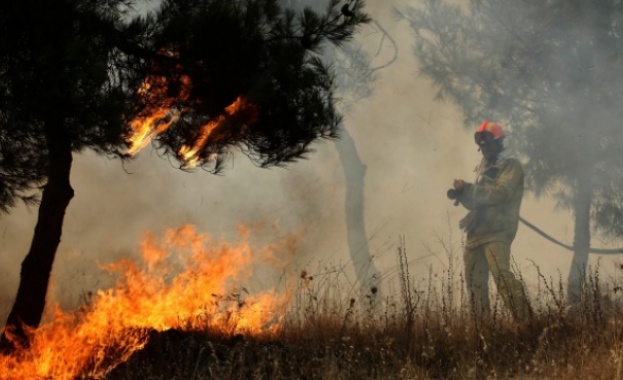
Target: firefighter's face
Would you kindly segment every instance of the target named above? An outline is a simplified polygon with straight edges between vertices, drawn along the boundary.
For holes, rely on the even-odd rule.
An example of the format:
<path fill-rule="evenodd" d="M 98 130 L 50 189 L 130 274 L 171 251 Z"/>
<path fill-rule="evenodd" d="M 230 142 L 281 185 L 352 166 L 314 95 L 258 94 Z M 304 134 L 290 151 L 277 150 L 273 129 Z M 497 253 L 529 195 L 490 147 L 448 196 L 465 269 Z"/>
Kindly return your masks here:
<path fill-rule="evenodd" d="M 496 157 L 499 152 L 499 148 L 495 141 L 491 140 L 491 141 L 485 143 L 479 146 L 482 154 L 485 158 L 486 159 L 490 161 Z"/>

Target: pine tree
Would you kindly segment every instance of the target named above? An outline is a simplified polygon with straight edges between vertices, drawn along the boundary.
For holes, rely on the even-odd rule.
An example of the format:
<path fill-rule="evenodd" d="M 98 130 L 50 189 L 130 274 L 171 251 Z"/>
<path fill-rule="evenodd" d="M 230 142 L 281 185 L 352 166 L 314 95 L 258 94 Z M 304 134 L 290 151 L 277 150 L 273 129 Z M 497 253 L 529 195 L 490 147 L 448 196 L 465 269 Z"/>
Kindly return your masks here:
<path fill-rule="evenodd" d="M 336 137 L 340 118 L 334 107 L 333 75 L 319 54 L 325 42 L 341 43 L 352 36 L 358 25 L 368 21 L 360 1 L 349 17 L 341 13 L 338 1 L 331 0 L 325 13 L 318 13 L 307 9 L 298 13 L 281 7 L 276 0 L 203 0 L 165 1 L 153 12 L 145 16 L 132 16 L 134 0 L 61 0 L 54 2 L 27 0 L 19 2 L 3 2 L 0 6 L 0 174 L 0 203 L 7 210 L 19 199 L 29 201 L 38 195 L 37 188 L 42 185 L 38 218 L 31 247 L 22 265 L 19 289 L 0 344 L 5 352 L 29 345 L 25 327 L 36 328 L 41 320 L 50 273 L 61 236 L 65 211 L 74 194 L 70 181 L 73 154 L 88 149 L 103 155 L 129 159 L 145 144 L 152 142 L 162 154 L 177 159 L 182 169 L 203 167 L 212 172 L 220 171 L 223 163 L 237 148 L 263 167 L 284 164 L 305 156 L 310 143 L 318 139 Z"/>

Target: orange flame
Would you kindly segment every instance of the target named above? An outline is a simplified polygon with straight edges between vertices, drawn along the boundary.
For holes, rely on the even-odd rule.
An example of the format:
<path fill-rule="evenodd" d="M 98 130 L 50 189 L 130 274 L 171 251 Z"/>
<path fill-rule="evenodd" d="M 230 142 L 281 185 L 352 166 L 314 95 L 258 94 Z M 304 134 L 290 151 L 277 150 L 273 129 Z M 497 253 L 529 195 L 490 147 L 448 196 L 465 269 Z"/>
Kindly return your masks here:
<path fill-rule="evenodd" d="M 128 146 L 127 154 L 133 156 L 150 143 L 153 138 L 166 131 L 172 124 L 178 120 L 183 109 L 178 107 L 175 102 L 187 100 L 189 96 L 191 85 L 189 76 L 181 76 L 182 87 L 178 97 L 172 97 L 168 95 L 168 85 L 166 77 L 160 76 L 148 76 L 138 91 L 146 104 L 154 104 L 158 106 L 149 107 L 140 115 L 129 122 L 131 133 L 126 139 Z M 248 125 L 255 122 L 257 114 L 254 106 L 242 97 L 240 95 L 233 103 L 226 107 L 223 114 L 217 116 L 202 127 L 192 143 L 181 147 L 178 153 L 183 162 L 185 167 L 190 168 L 197 166 L 200 160 L 199 153 L 207 144 L 213 130 L 224 125 L 230 118 L 243 115 L 242 123 Z"/>
<path fill-rule="evenodd" d="M 213 130 L 223 125 L 228 120 L 228 116 L 234 116 L 240 113 L 249 113 L 250 115 L 245 122 L 250 123 L 254 122 L 255 114 L 254 106 L 241 97 L 238 97 L 232 104 L 225 108 L 225 115 L 219 115 L 216 119 L 212 120 L 202 127 L 197 139 L 193 142 L 192 146 L 185 145 L 180 149 L 179 154 L 187 165 L 184 166 L 191 168 L 196 166 L 199 161 L 198 153 L 205 147 Z"/>
<path fill-rule="evenodd" d="M 250 246 L 244 235 L 242 242 L 232 245 L 222 242 L 215 244 L 208 235 L 196 233 L 192 226 L 185 226 L 175 231 L 166 231 L 164 242 L 158 244 L 150 234 L 142 245 L 143 266 L 126 259 L 107 266 L 106 270 L 123 273 L 114 289 L 98 292 L 88 310 L 75 313 L 62 312 L 58 306 L 53 308 L 50 322 L 31 332 L 31 347 L 9 356 L 0 356 L 0 378 L 16 380 L 47 379 L 73 379 L 79 376 L 101 378 L 114 367 L 125 361 L 135 352 L 145 347 L 149 330 L 163 331 L 170 329 L 207 329 L 218 332 L 270 335 L 277 331 L 289 300 L 289 295 L 271 292 L 244 298 L 231 290 L 235 283 L 250 278 L 253 259 Z M 270 260 L 275 246 L 259 251 L 259 256 Z M 171 267 L 179 266 L 182 270 L 176 271 Z"/>
<path fill-rule="evenodd" d="M 147 104 L 155 104 L 158 106 L 148 107 L 143 114 L 130 121 L 131 135 L 126 139 L 129 145 L 127 153 L 132 156 L 136 154 L 147 145 L 156 136 L 165 131 L 179 118 L 180 110 L 174 107 L 174 103 L 178 100 L 185 100 L 189 97 L 190 81 L 188 76 L 181 76 L 182 88 L 178 98 L 172 97 L 167 95 L 168 89 L 166 78 L 161 76 L 149 76 L 144 81 L 138 92 Z"/>

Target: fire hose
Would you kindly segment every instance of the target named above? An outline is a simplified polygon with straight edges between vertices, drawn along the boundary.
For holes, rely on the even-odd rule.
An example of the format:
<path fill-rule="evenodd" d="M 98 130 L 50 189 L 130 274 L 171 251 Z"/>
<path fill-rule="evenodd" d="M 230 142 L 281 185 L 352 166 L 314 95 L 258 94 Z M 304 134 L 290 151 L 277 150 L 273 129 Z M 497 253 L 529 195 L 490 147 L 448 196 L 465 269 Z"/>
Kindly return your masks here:
<path fill-rule="evenodd" d="M 574 247 L 570 245 L 563 243 L 556 239 L 525 219 L 519 215 L 519 221 L 538 234 L 542 237 L 551 242 L 570 251 L 574 251 Z M 619 254 L 623 253 L 623 248 L 604 249 L 600 248 L 595 248 L 589 247 L 589 253 L 604 254 Z M 454 200 L 454 205 L 458 206 L 460 202 L 458 198 L 460 192 L 455 189 L 449 189 L 447 192 L 447 197 L 452 200 Z"/>

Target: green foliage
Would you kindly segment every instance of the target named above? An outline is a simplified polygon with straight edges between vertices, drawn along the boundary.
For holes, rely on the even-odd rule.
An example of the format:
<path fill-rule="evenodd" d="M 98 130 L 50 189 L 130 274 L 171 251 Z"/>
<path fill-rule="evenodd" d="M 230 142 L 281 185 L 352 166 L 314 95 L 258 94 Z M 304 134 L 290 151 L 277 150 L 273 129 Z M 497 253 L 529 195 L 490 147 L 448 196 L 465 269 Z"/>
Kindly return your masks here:
<path fill-rule="evenodd" d="M 523 0 L 507 2 L 472 0 L 467 9 L 432 0 L 426 0 L 416 7 L 408 7 L 403 14 L 416 38 L 413 50 L 420 61 L 421 73 L 433 79 L 439 90 L 438 97 L 451 99 L 461 106 L 471 129 L 483 119 L 495 119 L 511 128 L 509 145 L 526 159 L 527 184 L 536 195 L 552 193 L 557 195 L 560 207 L 575 207 L 582 194 L 588 194 L 592 201 L 595 226 L 604 232 L 622 236 L 623 229 L 614 227 L 622 224 L 607 224 L 610 216 L 617 214 L 623 205 L 612 190 L 623 185 L 623 157 L 618 153 L 623 145 L 623 130 L 618 125 L 623 115 L 618 103 L 623 93 L 623 77 L 620 72 L 623 54 L 622 32 L 623 22 L 623 3 L 613 0 L 596 2 Z"/>

